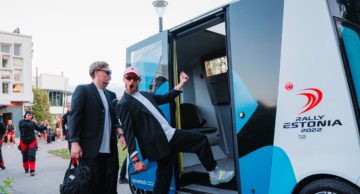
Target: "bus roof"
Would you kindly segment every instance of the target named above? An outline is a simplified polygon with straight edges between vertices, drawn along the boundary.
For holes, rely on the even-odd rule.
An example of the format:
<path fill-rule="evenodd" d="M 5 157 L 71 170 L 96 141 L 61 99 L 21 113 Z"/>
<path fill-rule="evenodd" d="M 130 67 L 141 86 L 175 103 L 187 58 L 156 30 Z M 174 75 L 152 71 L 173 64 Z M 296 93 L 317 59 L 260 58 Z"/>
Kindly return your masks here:
<path fill-rule="evenodd" d="M 172 32 L 182 27 L 197 21 L 208 16 L 216 13 L 219 12 L 223 11 L 225 7 L 235 2 L 241 1 L 239 0 L 234 0 L 230 2 L 222 5 L 218 7 L 207 12 L 193 18 L 174 27 L 170 29 L 169 28 L 169 32 Z"/>

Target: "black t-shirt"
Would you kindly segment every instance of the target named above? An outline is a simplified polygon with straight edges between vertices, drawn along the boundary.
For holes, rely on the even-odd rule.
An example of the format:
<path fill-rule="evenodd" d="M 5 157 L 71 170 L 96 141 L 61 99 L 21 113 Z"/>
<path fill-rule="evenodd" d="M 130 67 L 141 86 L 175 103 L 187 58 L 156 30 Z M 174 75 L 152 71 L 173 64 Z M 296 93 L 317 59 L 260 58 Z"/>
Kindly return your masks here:
<path fill-rule="evenodd" d="M 39 126 L 39 131 L 42 133 L 47 133 L 47 128 L 48 130 L 47 125 L 42 124 L 40 125 Z"/>
<path fill-rule="evenodd" d="M 10 132 L 14 131 L 14 125 L 10 124 L 12 125 L 7 125 L 6 128 L 8 132 Z"/>
<path fill-rule="evenodd" d="M 35 134 L 35 129 L 36 131 L 40 131 L 40 130 L 38 126 L 34 121 L 30 120 L 24 120 L 24 119 L 19 122 L 20 134 L 20 138 L 24 144 L 29 144 L 35 140 L 36 139 Z"/>

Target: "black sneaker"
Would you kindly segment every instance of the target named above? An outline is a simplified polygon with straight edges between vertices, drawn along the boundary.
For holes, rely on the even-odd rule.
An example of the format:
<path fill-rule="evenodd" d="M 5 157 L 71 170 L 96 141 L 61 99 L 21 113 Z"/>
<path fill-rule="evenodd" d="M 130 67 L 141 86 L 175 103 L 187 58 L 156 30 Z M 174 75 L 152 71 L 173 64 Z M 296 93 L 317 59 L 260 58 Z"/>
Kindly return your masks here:
<path fill-rule="evenodd" d="M 26 174 L 29 173 L 29 169 L 25 169 L 25 172 Z"/>
<path fill-rule="evenodd" d="M 7 168 L 4 166 L 0 166 L 1 169 L 4 170 Z"/>
<path fill-rule="evenodd" d="M 35 170 L 30 170 L 30 176 L 34 176 L 35 174 Z"/>
<path fill-rule="evenodd" d="M 119 180 L 119 184 L 128 184 L 129 182 L 130 181 L 126 178 L 120 178 Z"/>

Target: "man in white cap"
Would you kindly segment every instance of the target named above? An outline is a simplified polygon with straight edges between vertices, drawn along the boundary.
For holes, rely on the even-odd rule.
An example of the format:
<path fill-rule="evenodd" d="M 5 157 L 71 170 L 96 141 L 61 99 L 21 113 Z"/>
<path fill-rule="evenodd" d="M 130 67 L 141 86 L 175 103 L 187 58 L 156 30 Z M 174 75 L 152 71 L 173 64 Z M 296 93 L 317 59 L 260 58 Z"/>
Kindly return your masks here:
<path fill-rule="evenodd" d="M 227 172 L 219 169 L 212 153 L 207 137 L 203 134 L 185 130 L 177 130 L 169 125 L 158 106 L 172 101 L 180 94 L 183 87 L 187 82 L 189 78 L 187 74 L 181 71 L 179 84 L 174 89 L 163 95 L 156 95 L 145 92 L 140 92 L 138 87 L 141 80 L 141 76 L 137 68 L 133 67 L 129 67 L 125 69 L 123 80 L 125 84 L 125 91 L 123 96 L 116 107 L 117 115 L 121 121 L 131 160 L 136 171 L 142 171 L 146 170 L 145 164 L 139 160 L 136 148 L 135 138 L 136 138 L 143 158 L 152 161 L 156 161 L 158 165 L 153 192 L 155 194 L 168 194 L 170 187 L 173 171 L 174 163 L 173 156 L 179 152 L 183 152 L 196 153 L 205 168 L 210 172 L 209 175 L 211 183 L 215 185 L 221 183 L 230 181 L 235 176 L 233 171 Z"/>

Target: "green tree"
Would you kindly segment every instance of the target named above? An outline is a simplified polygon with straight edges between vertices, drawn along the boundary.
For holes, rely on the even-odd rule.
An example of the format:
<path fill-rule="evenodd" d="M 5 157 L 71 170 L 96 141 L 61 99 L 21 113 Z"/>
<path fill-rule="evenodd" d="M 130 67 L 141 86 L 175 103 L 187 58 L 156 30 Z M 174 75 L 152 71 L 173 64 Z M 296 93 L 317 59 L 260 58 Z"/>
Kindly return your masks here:
<path fill-rule="evenodd" d="M 38 122 L 45 120 L 45 119 L 49 121 L 50 124 L 52 120 L 50 113 L 50 108 L 48 94 L 44 91 L 40 89 L 36 88 L 33 89 L 34 99 L 34 104 L 32 108 L 33 114 L 33 115 Z"/>

